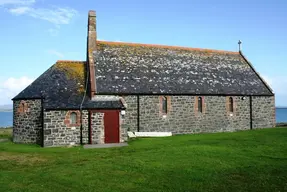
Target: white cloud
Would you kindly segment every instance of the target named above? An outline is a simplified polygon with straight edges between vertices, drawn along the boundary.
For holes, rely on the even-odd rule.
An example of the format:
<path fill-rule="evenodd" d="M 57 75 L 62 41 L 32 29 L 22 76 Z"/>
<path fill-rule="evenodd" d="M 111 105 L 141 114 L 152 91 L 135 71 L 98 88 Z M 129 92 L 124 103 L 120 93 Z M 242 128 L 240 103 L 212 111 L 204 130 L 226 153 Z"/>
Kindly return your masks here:
<path fill-rule="evenodd" d="M 69 24 L 72 18 L 76 15 L 77 15 L 77 11 L 75 9 L 69 8 L 57 8 L 53 9 L 26 7 L 15 7 L 17 8 L 13 8 L 9 9 L 9 12 L 15 15 L 23 15 L 23 14 L 39 19 L 47 21 L 56 25 L 58 25 Z"/>
<path fill-rule="evenodd" d="M 52 49 L 48 50 L 47 49 L 47 53 L 52 55 L 56 55 L 57 57 L 62 58 L 64 57 L 64 54 L 56 50 Z"/>
<path fill-rule="evenodd" d="M 18 15 L 24 14 L 30 11 L 32 9 L 28 7 L 18 7 L 16 8 L 8 10 L 13 14 Z"/>
<path fill-rule="evenodd" d="M 0 5 L 27 5 L 34 4 L 35 2 L 35 0 L 0 0 Z"/>
<path fill-rule="evenodd" d="M 56 27 L 48 30 L 48 31 L 52 36 L 56 36 L 58 33 L 60 26 L 63 25 L 69 24 L 74 17 L 78 14 L 77 10 L 67 7 L 58 7 L 54 6 L 48 7 L 41 7 L 35 6 L 36 2 L 36 0 L 0 0 L 0 6 L 5 8 L 8 12 L 16 16 L 22 15 L 26 15 L 34 18 L 37 19 L 43 20 L 51 23 Z"/>
<path fill-rule="evenodd" d="M 5 89 L 11 91 L 19 91 L 28 85 L 32 83 L 33 80 L 25 76 L 24 76 L 20 78 L 19 79 L 11 77 L 9 78 L 5 81 L 4 82 L 2 86 Z"/>
<path fill-rule="evenodd" d="M 4 81 L 5 82 L 0 83 L 0 104 L 6 104 L 11 103 L 11 99 L 14 97 L 35 80 L 28 77 L 24 76 L 23 77 L 17 78 L 11 77 Z"/>

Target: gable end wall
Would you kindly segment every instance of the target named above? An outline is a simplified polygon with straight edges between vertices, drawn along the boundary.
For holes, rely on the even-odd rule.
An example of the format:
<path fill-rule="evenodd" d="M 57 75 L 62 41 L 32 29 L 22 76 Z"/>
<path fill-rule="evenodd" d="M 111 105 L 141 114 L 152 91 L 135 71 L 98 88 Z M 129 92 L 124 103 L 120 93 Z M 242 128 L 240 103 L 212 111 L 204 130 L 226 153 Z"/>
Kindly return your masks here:
<path fill-rule="evenodd" d="M 42 121 L 41 104 L 41 100 L 39 99 L 35 99 L 33 100 L 17 100 L 13 101 L 13 142 L 18 143 L 26 143 L 37 144 L 41 145 L 42 139 Z"/>

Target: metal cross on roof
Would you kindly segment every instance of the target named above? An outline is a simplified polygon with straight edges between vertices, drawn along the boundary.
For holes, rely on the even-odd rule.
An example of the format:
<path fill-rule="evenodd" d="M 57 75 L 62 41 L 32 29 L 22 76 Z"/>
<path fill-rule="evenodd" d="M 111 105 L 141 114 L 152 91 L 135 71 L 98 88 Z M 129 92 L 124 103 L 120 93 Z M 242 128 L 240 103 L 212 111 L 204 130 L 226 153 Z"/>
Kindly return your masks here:
<path fill-rule="evenodd" d="M 238 42 L 239 47 L 239 51 L 241 51 L 241 47 L 242 41 L 240 39 Z"/>

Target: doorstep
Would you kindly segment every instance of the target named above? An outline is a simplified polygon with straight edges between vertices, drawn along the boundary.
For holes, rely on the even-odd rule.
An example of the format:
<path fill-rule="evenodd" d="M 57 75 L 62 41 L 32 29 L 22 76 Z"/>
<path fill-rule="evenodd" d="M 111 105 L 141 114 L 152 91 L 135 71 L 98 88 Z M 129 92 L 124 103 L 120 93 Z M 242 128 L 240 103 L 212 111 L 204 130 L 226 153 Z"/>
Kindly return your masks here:
<path fill-rule="evenodd" d="M 97 148 L 106 148 L 121 147 L 128 146 L 128 144 L 126 143 L 109 143 L 105 144 L 89 144 L 82 146 L 86 149 Z"/>

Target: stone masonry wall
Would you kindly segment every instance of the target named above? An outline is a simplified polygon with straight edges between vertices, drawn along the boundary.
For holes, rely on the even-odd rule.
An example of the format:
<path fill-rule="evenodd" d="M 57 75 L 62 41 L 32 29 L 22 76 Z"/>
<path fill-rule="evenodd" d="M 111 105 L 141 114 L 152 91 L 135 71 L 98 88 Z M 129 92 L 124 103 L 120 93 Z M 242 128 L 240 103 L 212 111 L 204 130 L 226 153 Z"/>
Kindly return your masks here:
<path fill-rule="evenodd" d="M 156 131 L 170 131 L 174 134 L 180 134 L 206 132 L 217 132 L 243 130 L 250 129 L 250 101 L 248 96 L 243 100 L 241 96 L 232 97 L 234 101 L 234 113 L 228 111 L 228 97 L 220 96 L 208 96 L 202 97 L 203 103 L 203 112 L 198 112 L 197 96 L 168 96 L 168 110 L 167 114 L 161 113 L 162 104 L 159 96 L 140 96 L 140 131 L 145 131 L 149 132 Z M 31 143 L 42 144 L 42 128 L 41 105 L 41 100 L 25 100 L 21 101 L 14 101 L 13 112 L 13 141 L 19 143 Z M 44 111 L 44 146 L 57 146 L 75 144 L 80 144 L 80 123 L 70 124 L 68 115 L 74 112 L 80 115 L 79 111 L 52 110 Z M 273 96 L 269 97 L 258 96 L 252 97 L 253 109 L 253 128 L 275 127 L 275 101 Z M 137 96 L 126 96 L 124 99 L 127 105 L 126 114 L 120 117 L 120 142 L 126 141 L 126 131 L 137 131 Z M 93 143 L 104 143 L 104 113 L 91 113 L 92 131 L 93 132 L 92 139 Z M 82 136 L 84 145 L 89 142 L 89 112 L 83 109 L 82 114 Z"/>
<path fill-rule="evenodd" d="M 76 144 L 80 144 L 80 122 L 75 125 L 70 126 L 69 123 L 65 122 L 67 119 L 66 115 L 70 112 L 69 111 L 63 110 L 53 110 L 49 111 L 44 111 L 44 147 L 53 146 L 71 145 Z M 82 115 L 83 128 L 82 132 L 83 136 L 83 143 L 88 143 L 88 111 L 83 110 Z M 80 114 L 78 110 L 78 114 Z"/>
<path fill-rule="evenodd" d="M 48 110 L 44 112 L 44 147 L 55 146 L 62 146 L 74 144 L 80 144 L 80 123 L 78 122 L 72 125 L 68 122 L 69 118 L 69 114 L 76 111 L 78 115 L 81 115 L 79 111 L 54 110 Z M 91 115 L 92 139 L 92 143 L 95 144 L 104 143 L 104 113 L 96 112 L 92 112 Z M 83 144 L 89 144 L 89 112 L 86 110 L 82 110 L 82 138 Z M 120 127 L 120 142 L 126 141 L 126 130 Z"/>
<path fill-rule="evenodd" d="M 198 105 L 196 101 L 197 97 L 193 96 L 168 96 L 170 100 L 167 115 L 162 114 L 160 110 L 161 110 L 160 96 L 140 96 L 140 131 L 145 131 L 149 132 L 156 131 L 170 131 L 174 134 L 196 133 L 205 132 L 217 132 L 243 130 L 250 130 L 250 102 L 249 97 L 242 98 L 241 96 L 236 96 L 232 97 L 234 102 L 234 113 L 229 112 L 228 101 L 229 98 L 224 96 L 203 96 L 203 109 L 202 113 L 197 110 Z M 274 107 L 274 99 L 271 97 L 253 97 L 253 127 L 273 127 L 275 122 Z M 123 127 L 132 131 L 137 131 L 137 105 L 136 96 L 128 96 L 124 98 L 127 104 L 127 108 L 122 127 Z"/>
<path fill-rule="evenodd" d="M 275 114 L 275 101 L 274 96 L 270 97 L 265 96 L 267 97 L 259 96 L 261 97 L 252 97 L 253 115 L 253 127 L 254 129 L 258 128 L 262 128 L 267 127 L 265 128 L 271 127 L 275 127 L 276 123 Z"/>
<path fill-rule="evenodd" d="M 97 112 L 93 112 L 91 115 L 91 119 L 92 137 L 92 143 L 95 144 L 99 144 L 104 143 L 104 113 Z"/>
<path fill-rule="evenodd" d="M 28 143 L 41 144 L 42 139 L 41 138 L 42 125 L 41 106 L 41 100 L 21 100 L 17 101 L 13 101 L 13 142 L 18 143 Z"/>
<path fill-rule="evenodd" d="M 137 96 L 124 96 L 123 98 L 127 106 L 126 107 L 126 114 L 122 120 L 122 122 L 121 127 L 123 131 L 137 131 Z"/>
<path fill-rule="evenodd" d="M 83 144 L 88 144 L 89 142 L 89 112 L 87 110 L 83 110 L 82 113 L 82 125 L 83 123 L 82 128 L 82 140 Z"/>
<path fill-rule="evenodd" d="M 158 131 L 162 132 L 167 131 L 173 132 L 173 134 L 195 133 L 204 132 L 217 132 L 250 129 L 250 122 L 249 99 L 241 100 L 241 97 L 233 97 L 234 103 L 234 112 L 231 116 L 227 109 L 227 101 L 226 97 L 219 97 L 207 96 L 203 97 L 203 112 L 198 112 L 196 104 L 196 96 L 170 96 L 170 108 L 166 116 L 160 114 L 160 103 L 159 96 L 142 96 L 140 99 L 140 131 Z"/>
<path fill-rule="evenodd" d="M 127 128 L 124 126 L 126 125 L 125 122 L 125 116 L 123 116 L 120 114 L 119 113 L 120 125 L 119 123 L 119 127 L 120 131 L 119 129 L 120 137 L 120 142 L 126 142 L 128 139 L 127 132 Z"/>

